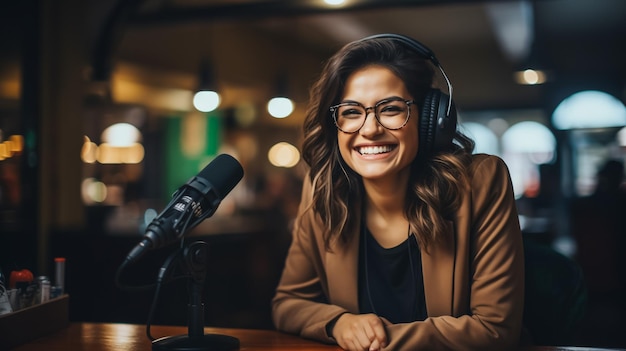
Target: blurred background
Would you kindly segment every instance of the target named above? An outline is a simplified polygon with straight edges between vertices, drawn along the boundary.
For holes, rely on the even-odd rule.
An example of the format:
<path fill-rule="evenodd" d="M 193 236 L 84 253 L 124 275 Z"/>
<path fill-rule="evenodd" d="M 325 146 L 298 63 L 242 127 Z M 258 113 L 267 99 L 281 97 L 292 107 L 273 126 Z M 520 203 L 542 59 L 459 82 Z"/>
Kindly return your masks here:
<path fill-rule="evenodd" d="M 347 42 L 376 33 L 401 33 L 415 38 L 434 51 L 451 81 L 461 129 L 477 141 L 477 151 L 501 156 L 510 168 L 525 240 L 549 248 L 574 261 L 584 273 L 588 301 L 579 331 L 572 342 L 579 345 L 624 346 L 626 206 L 623 199 L 626 152 L 626 24 L 626 2 L 619 0 L 458 1 L 448 0 L 304 0 L 282 1 L 246 0 L 23 0 L 0 4 L 0 268 L 4 273 L 29 267 L 36 275 L 52 275 L 53 257 L 66 257 L 71 320 L 145 323 L 152 294 L 120 291 L 114 284 L 115 269 L 144 233 L 145 227 L 165 206 L 175 191 L 220 153 L 229 153 L 241 162 L 246 175 L 222 203 L 215 215 L 192 230 L 188 237 L 209 242 L 210 260 L 206 293 L 206 319 L 209 326 L 271 328 L 269 302 L 280 274 L 306 168 L 300 158 L 301 126 L 307 106 L 308 90 L 330 55 Z M 185 325 L 187 295 L 184 284 L 173 284 L 164 289 L 155 323 Z M 158 269 L 173 247 L 153 251 L 128 272 L 134 281 L 153 282 Z"/>

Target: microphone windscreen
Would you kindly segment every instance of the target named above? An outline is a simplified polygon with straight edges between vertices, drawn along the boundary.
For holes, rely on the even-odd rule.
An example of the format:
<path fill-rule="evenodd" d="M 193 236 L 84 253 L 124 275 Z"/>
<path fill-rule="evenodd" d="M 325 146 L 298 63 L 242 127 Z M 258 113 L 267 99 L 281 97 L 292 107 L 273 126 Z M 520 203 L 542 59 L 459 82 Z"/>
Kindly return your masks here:
<path fill-rule="evenodd" d="M 198 175 L 198 177 L 208 180 L 216 191 L 221 200 L 236 186 L 243 176 L 243 169 L 240 163 L 233 157 L 227 154 L 220 154 L 201 171 Z"/>

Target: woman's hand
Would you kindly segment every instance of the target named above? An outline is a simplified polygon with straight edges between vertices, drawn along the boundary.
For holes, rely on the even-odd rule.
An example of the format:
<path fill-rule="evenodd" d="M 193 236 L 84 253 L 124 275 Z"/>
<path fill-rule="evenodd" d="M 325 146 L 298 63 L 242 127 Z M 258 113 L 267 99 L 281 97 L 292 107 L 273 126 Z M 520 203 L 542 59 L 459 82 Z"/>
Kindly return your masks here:
<path fill-rule="evenodd" d="M 332 335 L 337 341 L 339 346 L 345 350 L 372 351 L 376 351 L 380 350 L 387 345 L 387 338 L 385 329 L 382 321 L 376 314 L 368 314 L 358 315 L 345 313 L 337 320 L 332 331 Z"/>

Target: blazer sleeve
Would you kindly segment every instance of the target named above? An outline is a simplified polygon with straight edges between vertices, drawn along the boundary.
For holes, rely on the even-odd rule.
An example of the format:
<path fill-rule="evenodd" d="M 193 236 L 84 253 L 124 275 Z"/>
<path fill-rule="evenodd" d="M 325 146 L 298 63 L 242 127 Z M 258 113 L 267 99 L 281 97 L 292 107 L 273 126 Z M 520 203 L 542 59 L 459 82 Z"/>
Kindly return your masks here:
<path fill-rule="evenodd" d="M 272 316 L 274 324 L 278 330 L 329 343 L 335 343 L 334 339 L 326 334 L 326 325 L 335 318 L 348 310 L 339 306 L 328 304 L 328 289 L 326 281 L 322 253 L 324 249 L 320 237 L 315 235 L 316 227 L 313 222 L 315 218 L 314 212 L 310 208 L 312 193 L 310 182 L 305 180 L 297 219 L 293 230 L 292 241 L 286 259 L 281 278 L 272 301 Z"/>
<path fill-rule="evenodd" d="M 390 343 L 386 349 L 391 350 L 405 349 L 418 350 L 505 350 L 518 348 L 522 322 L 524 291 L 524 270 L 522 237 L 508 169 L 499 157 L 480 155 L 472 165 L 471 184 L 468 211 L 471 216 L 468 241 L 469 258 L 469 310 L 456 316 L 434 316 L 419 322 L 386 325 Z M 457 231 L 457 235 L 464 230 Z"/>

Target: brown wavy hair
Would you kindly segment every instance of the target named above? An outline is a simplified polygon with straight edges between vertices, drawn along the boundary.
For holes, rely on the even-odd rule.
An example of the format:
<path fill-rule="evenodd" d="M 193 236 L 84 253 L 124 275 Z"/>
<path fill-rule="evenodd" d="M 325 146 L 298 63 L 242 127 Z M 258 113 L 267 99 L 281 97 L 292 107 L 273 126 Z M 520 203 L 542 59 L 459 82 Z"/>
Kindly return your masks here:
<path fill-rule="evenodd" d="M 315 210 L 324 224 L 324 240 L 326 249 L 330 251 L 331 241 L 338 240 L 342 245 L 350 241 L 350 233 L 359 226 L 358 216 L 350 216 L 351 211 L 360 210 L 364 191 L 362 178 L 345 164 L 340 154 L 337 143 L 337 131 L 328 108 L 339 103 L 345 88 L 345 83 L 350 74 L 362 67 L 370 65 L 380 65 L 389 69 L 402 79 L 409 92 L 415 101 L 424 101 L 426 95 L 433 86 L 434 67 L 413 49 L 394 39 L 379 38 L 352 42 L 342 48 L 328 60 L 318 80 L 310 90 L 310 103 L 304 123 L 304 137 L 302 149 L 303 158 L 310 168 L 309 175 L 313 189 L 313 201 L 311 210 Z M 462 189 L 468 180 L 467 170 L 474 145 L 473 141 L 457 131 L 449 148 L 427 155 L 420 151 L 412 164 L 404 211 L 413 232 L 416 236 L 420 245 L 427 249 L 429 244 L 444 235 L 445 221 L 452 219 L 455 211 L 460 205 Z"/>

